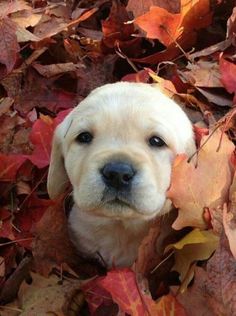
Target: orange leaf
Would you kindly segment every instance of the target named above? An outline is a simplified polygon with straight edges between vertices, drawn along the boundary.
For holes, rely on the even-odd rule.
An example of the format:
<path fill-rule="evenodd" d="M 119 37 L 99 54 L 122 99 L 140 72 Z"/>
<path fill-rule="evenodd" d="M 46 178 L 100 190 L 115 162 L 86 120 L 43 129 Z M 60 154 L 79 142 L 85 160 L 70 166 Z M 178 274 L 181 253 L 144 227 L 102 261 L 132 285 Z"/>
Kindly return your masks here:
<path fill-rule="evenodd" d="M 137 286 L 135 273 L 129 269 L 122 269 L 120 270 L 113 270 L 108 273 L 106 277 L 100 280 L 100 285 L 111 294 L 114 301 L 119 305 L 122 310 L 130 315 L 141 316 L 147 315 L 147 310 L 143 304 L 139 290 Z"/>
<path fill-rule="evenodd" d="M 172 179 L 171 186 L 168 192 L 168 196 L 179 210 L 179 214 L 173 225 L 173 229 L 180 229 L 186 226 L 192 226 L 201 228 L 205 228 L 206 224 L 203 219 L 203 212 L 204 208 L 209 208 L 214 209 L 218 207 L 222 207 L 228 198 L 228 193 L 232 178 L 229 160 L 234 148 L 233 144 L 224 133 L 219 151 L 217 151 L 222 133 L 219 130 L 212 135 L 199 152 L 197 162 L 197 167 L 195 168 L 194 162 L 188 163 L 185 155 L 178 155 L 173 166 Z M 201 144 L 203 144 L 209 136 L 204 136 L 202 139 Z"/>
<path fill-rule="evenodd" d="M 159 310 L 156 310 L 156 314 L 154 315 L 161 316 L 186 316 L 186 313 L 184 309 L 181 304 L 177 301 L 175 297 L 170 294 L 167 295 L 162 297 L 161 298 L 157 304 Z"/>
<path fill-rule="evenodd" d="M 132 316 L 170 316 L 175 315 L 184 316 L 186 315 L 181 305 L 177 302 L 175 298 L 171 295 L 164 296 L 161 300 L 157 302 L 153 301 L 151 297 L 147 295 L 147 290 L 145 287 L 145 280 L 137 282 L 135 273 L 131 270 L 126 268 L 119 270 L 113 270 L 109 272 L 105 278 L 98 279 L 97 282 L 107 291 L 111 294 L 112 298 L 119 306 L 123 312 L 127 313 Z"/>
<path fill-rule="evenodd" d="M 139 17 L 135 19 L 135 23 L 148 34 L 145 35 L 149 38 L 157 39 L 167 47 L 172 44 L 178 41 L 180 45 L 184 48 L 190 47 L 196 38 L 196 30 L 206 27 L 211 23 L 212 14 L 210 11 L 210 5 L 209 0 L 195 0 L 191 1 L 187 0 L 181 0 L 181 10 L 180 14 L 173 14 L 162 8 L 155 6 L 150 7 L 150 11 Z M 188 41 L 184 40 L 188 37 Z"/>
<path fill-rule="evenodd" d="M 181 14 L 173 14 L 162 8 L 154 6 L 150 7 L 150 11 L 139 17 L 135 19 L 135 23 L 147 33 L 147 38 L 159 39 L 165 46 L 169 46 L 176 38 L 178 38 L 181 33 L 179 27 L 181 20 Z"/>

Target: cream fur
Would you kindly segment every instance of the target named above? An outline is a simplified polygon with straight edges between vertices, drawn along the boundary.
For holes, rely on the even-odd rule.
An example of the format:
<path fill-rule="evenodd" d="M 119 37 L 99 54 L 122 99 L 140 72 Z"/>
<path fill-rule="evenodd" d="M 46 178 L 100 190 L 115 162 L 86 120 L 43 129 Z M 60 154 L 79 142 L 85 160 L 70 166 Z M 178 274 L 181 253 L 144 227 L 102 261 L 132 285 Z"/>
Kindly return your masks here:
<path fill-rule="evenodd" d="M 190 155 L 196 150 L 191 123 L 183 111 L 178 105 L 159 90 L 147 84 L 120 82 L 113 84 L 109 84 L 96 89 L 73 110 L 57 128 L 55 133 L 48 179 L 48 189 L 50 197 L 54 198 L 65 190 L 66 183 L 70 181 L 73 188 L 73 196 L 75 203 L 69 218 L 69 227 L 73 234 L 73 240 L 78 249 L 94 257 L 98 252 L 108 265 L 125 266 L 132 264 L 136 257 L 139 244 L 147 232 L 151 222 L 154 218 L 168 211 L 170 207 L 170 201 L 166 200 L 166 192 L 170 183 L 171 167 L 175 154 L 184 153 Z M 129 162 L 138 171 L 134 178 L 131 193 L 126 201 L 130 206 L 109 204 L 109 198 L 104 199 L 105 185 L 99 172 L 103 165 L 113 160 Z M 78 144 L 75 140 L 76 136 L 83 131 L 93 132 L 94 138 L 91 144 Z M 148 138 L 154 135 L 160 136 L 166 143 L 167 147 L 155 148 L 149 146 Z"/>

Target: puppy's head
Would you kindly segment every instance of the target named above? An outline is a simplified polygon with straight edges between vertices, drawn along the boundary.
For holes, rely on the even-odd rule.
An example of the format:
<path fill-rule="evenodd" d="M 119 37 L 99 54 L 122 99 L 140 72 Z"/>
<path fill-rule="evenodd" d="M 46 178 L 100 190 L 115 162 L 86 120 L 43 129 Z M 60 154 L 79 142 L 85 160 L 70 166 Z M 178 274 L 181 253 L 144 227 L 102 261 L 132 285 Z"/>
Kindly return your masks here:
<path fill-rule="evenodd" d="M 166 192 L 170 184 L 171 168 L 172 162 L 176 154 L 183 153 L 190 155 L 195 151 L 195 144 L 191 124 L 186 115 L 177 104 L 155 88 L 146 84 L 128 83 L 122 83 L 109 84 L 95 90 L 75 108 L 57 128 L 54 138 L 48 180 L 48 189 L 50 197 L 54 198 L 63 192 L 68 181 L 72 183 L 74 201 L 80 209 L 97 215 L 118 218 L 141 218 L 148 219 L 154 217 L 162 212 L 166 199 Z"/>

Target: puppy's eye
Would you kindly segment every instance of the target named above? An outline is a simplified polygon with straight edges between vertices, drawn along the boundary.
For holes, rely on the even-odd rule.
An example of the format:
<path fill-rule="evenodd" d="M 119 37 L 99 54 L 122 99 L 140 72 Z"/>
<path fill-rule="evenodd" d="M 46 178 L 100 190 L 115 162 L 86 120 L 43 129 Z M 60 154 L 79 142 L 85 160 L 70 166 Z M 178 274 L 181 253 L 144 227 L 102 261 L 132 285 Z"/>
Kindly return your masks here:
<path fill-rule="evenodd" d="M 166 144 L 160 137 L 156 136 L 152 136 L 148 141 L 149 141 L 149 145 L 153 147 L 162 147 L 166 145 Z"/>
<path fill-rule="evenodd" d="M 87 132 L 83 132 L 79 134 L 76 138 L 76 142 L 81 143 L 88 144 L 92 142 L 93 136 L 91 133 Z"/>

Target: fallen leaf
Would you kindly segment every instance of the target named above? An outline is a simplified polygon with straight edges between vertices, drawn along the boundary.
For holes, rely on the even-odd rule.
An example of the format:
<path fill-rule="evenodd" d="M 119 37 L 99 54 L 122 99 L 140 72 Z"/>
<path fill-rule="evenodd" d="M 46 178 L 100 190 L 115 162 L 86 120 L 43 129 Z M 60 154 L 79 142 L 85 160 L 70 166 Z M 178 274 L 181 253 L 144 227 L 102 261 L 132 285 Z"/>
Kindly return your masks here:
<path fill-rule="evenodd" d="M 197 316 L 210 315 L 221 315 L 225 316 L 234 314 L 236 306 L 235 293 L 236 288 L 235 275 L 236 270 L 235 259 L 230 251 L 227 239 L 224 234 L 222 234 L 219 246 L 214 254 L 207 264 L 206 270 L 197 266 L 195 269 L 195 277 L 193 286 L 188 288 L 188 291 L 178 295 L 177 298 L 184 307 L 189 315 Z"/>
<path fill-rule="evenodd" d="M 229 39 L 233 40 L 236 30 L 236 8 L 234 8 L 232 13 L 228 20 L 227 21 L 227 29 L 226 38 L 230 38 Z"/>
<path fill-rule="evenodd" d="M 170 13 L 165 9 L 158 7 L 152 6 L 149 12 L 135 19 L 135 24 L 145 31 L 147 37 L 153 39 L 157 39 L 167 47 L 171 44 L 181 35 L 180 24 L 182 19 L 181 14 L 174 14 Z"/>
<path fill-rule="evenodd" d="M 194 61 L 195 58 L 212 55 L 213 54 L 219 51 L 223 51 L 227 49 L 231 44 L 231 40 L 227 39 L 225 40 L 220 42 L 203 49 L 200 51 L 195 52 L 189 55 L 189 59 L 192 61 Z"/>
<path fill-rule="evenodd" d="M 132 33 L 134 33 L 134 28 L 133 24 L 128 24 L 124 23 L 126 22 L 130 19 L 129 18 L 128 14 L 124 5 L 123 5 L 118 2 L 112 2 L 112 5 L 110 13 L 107 19 L 103 21 L 102 22 L 103 40 L 103 44 L 108 47 L 112 49 L 115 45 L 115 41 L 124 41 L 129 40 Z"/>
<path fill-rule="evenodd" d="M 35 237 L 32 246 L 32 251 L 34 256 L 35 264 L 37 271 L 42 274 L 47 276 L 51 271 L 52 268 L 63 263 L 74 264 L 74 266 L 79 263 L 74 247 L 70 241 L 68 233 L 66 217 L 64 212 L 62 200 L 58 199 L 57 201 L 54 201 L 53 205 L 49 207 L 42 217 L 35 225 L 33 233 Z"/>
<path fill-rule="evenodd" d="M 35 165 L 39 168 L 43 168 L 49 165 L 50 159 L 52 140 L 55 128 L 71 110 L 70 108 L 69 110 L 61 111 L 57 119 L 53 119 L 48 116 L 41 115 L 41 118 L 36 121 L 33 126 L 30 136 L 30 140 L 34 146 L 33 154 L 26 157 Z"/>
<path fill-rule="evenodd" d="M 209 230 L 205 231 L 200 231 L 199 229 L 195 229 L 189 233 L 185 236 L 179 241 L 174 244 L 171 244 L 166 248 L 166 252 L 174 248 L 175 263 L 172 269 L 174 271 L 178 271 L 180 280 L 182 283 L 185 281 L 190 269 L 191 269 L 192 264 L 198 261 L 207 260 L 213 253 L 216 249 L 218 245 L 219 239 L 213 232 Z M 185 282 L 185 287 L 181 286 L 181 291 L 186 290 L 187 286 L 191 281 L 194 276 L 192 273 L 192 278 L 190 276 L 188 279 L 188 283 Z"/>
<path fill-rule="evenodd" d="M 236 259 L 236 248 L 235 244 L 236 234 L 236 187 L 236 174 L 234 174 L 234 176 L 232 184 L 230 188 L 230 203 L 229 210 L 226 204 L 224 205 L 223 210 L 223 226 L 227 237 L 229 242 L 229 246 L 232 253 L 235 259 Z"/>
<path fill-rule="evenodd" d="M 160 299 L 161 300 L 156 302 L 152 300 L 145 288 L 146 287 L 142 288 L 142 284 L 137 282 L 135 274 L 132 270 L 128 269 L 123 269 L 119 270 L 113 270 L 109 272 L 106 277 L 102 278 L 98 281 L 98 284 L 111 294 L 114 301 L 118 304 L 122 311 L 131 315 L 132 316 L 151 316 L 158 315 L 162 313 L 166 315 L 171 315 L 171 313 L 177 314 L 182 316 L 186 315 L 182 307 L 175 299 L 172 295 L 165 296 Z M 113 285 L 116 284 L 116 287 Z"/>
<path fill-rule="evenodd" d="M 143 303 L 137 285 L 136 281 L 136 277 L 133 271 L 128 269 L 124 269 L 122 270 L 115 270 L 108 272 L 107 276 L 100 280 L 99 284 L 106 290 L 110 293 L 113 299 L 120 307 L 124 312 L 129 314 L 132 316 L 147 315 L 147 307 Z M 113 286 L 116 284 L 116 287 Z"/>
<path fill-rule="evenodd" d="M 42 14 L 38 13 L 33 13 L 32 9 L 31 8 L 28 10 L 24 9 L 19 12 L 13 13 L 11 15 L 11 20 L 15 22 L 17 24 L 22 28 L 35 27 L 39 22 L 42 17 Z"/>
<path fill-rule="evenodd" d="M 220 70 L 221 80 L 224 86 L 229 93 L 236 93 L 236 66 L 234 63 L 230 62 L 227 60 L 222 56 L 220 57 L 219 64 Z"/>
<path fill-rule="evenodd" d="M 19 169 L 26 160 L 26 156 L 22 155 L 9 155 L 1 154 L 0 152 L 0 162 L 1 160 L 0 169 L 0 181 L 14 181 L 16 178 L 17 173 Z"/>
<path fill-rule="evenodd" d="M 236 237 L 236 226 L 235 215 L 232 211 L 228 211 L 226 205 L 225 206 L 223 209 L 223 222 L 225 233 L 228 239 L 231 252 L 235 259 L 236 259 L 236 247 L 235 243 Z"/>
<path fill-rule="evenodd" d="M 16 28 L 16 32 L 17 42 L 19 43 L 31 41 L 34 42 L 40 41 L 40 38 L 24 28 L 17 24 Z"/>
<path fill-rule="evenodd" d="M 5 19 L 0 19 L 0 63 L 6 66 L 7 73 L 11 72 L 16 62 L 18 53 L 20 49 L 20 48 L 17 42 L 17 38 L 15 33 L 16 31 L 16 25 L 12 20 L 7 17 L 3 18 Z"/>
<path fill-rule="evenodd" d="M 158 315 L 169 316 L 174 315 L 183 316 L 187 316 L 187 315 L 184 308 L 172 294 L 167 294 L 169 295 L 162 296 L 160 300 L 158 301 L 157 305 L 159 306 L 159 310 L 156 311 L 156 313 L 150 315 L 156 316 Z"/>
<path fill-rule="evenodd" d="M 209 88 L 202 88 L 196 87 L 197 90 L 210 102 L 215 104 L 219 106 L 227 106 L 232 107 L 233 105 L 232 97 L 225 91 L 220 91 L 222 90 L 216 91 L 216 89 L 213 90 Z"/>
<path fill-rule="evenodd" d="M 109 292 L 104 289 L 104 288 L 100 286 L 100 278 L 96 278 L 86 282 L 82 285 L 82 290 L 84 294 L 89 307 L 90 314 L 93 315 L 98 308 L 105 302 L 108 305 L 112 304 L 113 302 L 112 298 Z"/>
<path fill-rule="evenodd" d="M 5 17 L 10 14 L 18 11 L 27 10 L 31 10 L 31 8 L 27 3 L 26 1 L 22 0 L 11 0 L 10 2 L 10 4 L 8 0 L 1 0 L 0 7 L 0 17 Z"/>
<path fill-rule="evenodd" d="M 148 83 L 148 82 L 150 78 L 149 74 L 149 70 L 147 69 L 145 69 L 138 72 L 139 73 L 135 73 L 129 74 L 127 75 L 122 78 L 122 81 L 135 82 L 139 82 Z"/>
<path fill-rule="evenodd" d="M 25 77 L 24 86 L 17 87 L 18 83 L 15 83 L 16 78 L 12 78 L 13 82 L 9 85 L 9 95 L 15 99 L 15 103 L 14 107 L 23 117 L 30 111 L 34 108 L 42 108 L 52 112 L 57 113 L 62 110 L 74 107 L 77 103 L 78 96 L 75 93 L 67 91 L 64 89 L 57 86 L 54 82 L 59 77 L 45 78 L 40 76 L 36 70 L 30 69 L 27 73 Z"/>
<path fill-rule="evenodd" d="M 81 67 L 81 65 L 72 63 L 70 61 L 70 63 L 46 65 L 34 64 L 33 67 L 43 76 L 47 78 L 68 72 L 75 71 L 79 68 Z"/>
<path fill-rule="evenodd" d="M 13 215 L 14 233 L 15 239 L 23 240 L 18 242 L 21 245 L 26 248 L 30 249 L 33 241 L 34 231 L 38 223 L 50 207 L 54 205 L 53 201 L 45 199 L 40 199 L 33 193 L 27 197 L 27 199 L 19 208 L 17 212 Z"/>
<path fill-rule="evenodd" d="M 10 110 L 10 108 L 14 102 L 14 99 L 10 98 L 11 97 L 7 97 L 0 100 L 0 116 L 1 116 Z"/>
<path fill-rule="evenodd" d="M 53 123 L 53 118 L 52 120 L 49 116 L 47 117 L 42 115 L 40 119 L 37 120 L 34 124 L 30 135 L 30 139 L 33 145 L 34 145 L 34 149 L 32 155 L 28 156 L 28 159 L 35 165 L 39 168 L 42 168 L 49 165 L 50 159 L 51 147 L 52 139 L 55 127 Z"/>
<path fill-rule="evenodd" d="M 133 14 L 135 18 L 139 16 L 144 14 L 144 13 L 148 12 L 151 6 L 157 6 L 162 8 L 166 10 L 171 13 L 179 13 L 180 11 L 180 1 L 178 0 L 149 0 L 137 2 L 136 0 L 129 0 L 127 7 L 127 11 L 132 11 Z"/>
<path fill-rule="evenodd" d="M 192 1 L 182 0 L 181 3 L 181 9 L 180 13 L 174 14 L 170 13 L 166 10 L 162 8 L 153 6 L 151 7 L 149 12 L 135 19 L 135 24 L 136 24 L 147 33 L 147 37 L 150 38 L 157 39 L 167 47 L 173 43 L 178 41 L 181 47 L 185 49 L 190 46 L 196 39 L 196 30 L 208 26 L 211 22 L 211 16 L 209 0 L 196 0 Z M 188 36 L 188 42 L 185 42 L 186 46 L 183 45 L 182 38 Z"/>
<path fill-rule="evenodd" d="M 167 194 L 177 208 L 179 208 L 179 214 L 176 220 L 173 224 L 173 229 L 180 229 L 186 226 L 190 226 L 202 228 L 206 227 L 203 217 L 203 212 L 205 207 L 212 208 L 222 207 L 227 200 L 232 177 L 229 161 L 234 148 L 233 144 L 227 137 L 219 131 L 215 131 L 201 149 L 199 151 L 197 158 L 197 164 L 196 168 L 192 161 L 188 164 L 188 158 L 184 155 L 177 156 L 173 165 L 171 185 Z M 209 136 L 202 137 L 201 145 L 204 143 Z M 219 150 L 217 151 L 220 143 L 221 135 L 222 139 Z"/>
<path fill-rule="evenodd" d="M 51 314 L 57 316 L 63 316 L 68 315 L 69 311 L 64 308 L 67 304 L 68 300 L 72 299 L 76 291 L 78 292 L 80 288 L 80 281 L 76 280 L 68 279 L 62 281 L 58 276 L 52 275 L 48 278 L 46 278 L 35 273 L 32 273 L 32 282 L 29 286 L 27 283 L 23 283 L 20 288 L 18 296 L 20 303 L 20 308 L 22 309 L 21 316 L 38 315 L 44 315 Z M 74 311 L 79 313 L 80 306 L 77 306 L 77 310 Z"/>
<path fill-rule="evenodd" d="M 219 66 L 217 62 L 213 62 L 202 60 L 197 61 L 199 62 L 192 63 L 188 63 L 188 64 L 185 71 L 180 72 L 180 73 L 185 79 L 188 82 L 194 86 L 200 87 L 217 88 L 222 88 L 223 86 L 220 80 Z"/>

